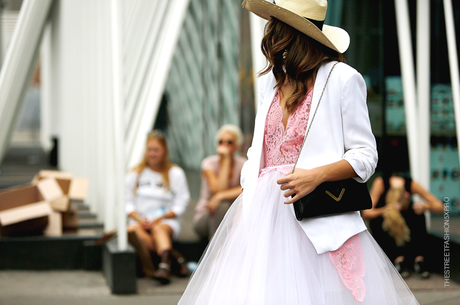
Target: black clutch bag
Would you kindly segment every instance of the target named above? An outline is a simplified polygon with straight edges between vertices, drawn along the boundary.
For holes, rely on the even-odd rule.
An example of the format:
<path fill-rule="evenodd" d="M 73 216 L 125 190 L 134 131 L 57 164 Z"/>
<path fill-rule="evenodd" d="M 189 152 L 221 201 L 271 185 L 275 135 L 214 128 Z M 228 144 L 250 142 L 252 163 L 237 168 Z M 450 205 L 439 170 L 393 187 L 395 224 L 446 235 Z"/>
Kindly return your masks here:
<path fill-rule="evenodd" d="M 322 183 L 311 193 L 293 203 L 296 217 L 299 222 L 303 219 L 341 214 L 354 211 L 358 211 L 372 208 L 372 201 L 366 183 L 360 183 L 352 179 L 348 179 L 339 181 Z"/>
<path fill-rule="evenodd" d="M 300 221 L 305 218 L 310 218 L 333 215 L 341 214 L 349 212 L 363 210 L 372 208 L 372 203 L 366 183 L 360 183 L 351 178 L 343 180 L 331 182 L 326 182 L 321 184 L 311 193 L 293 203 L 296 217 Z M 330 71 L 319 100 L 318 105 L 311 119 L 312 121 L 307 130 L 298 156 L 293 168 L 292 173 L 293 173 L 299 157 L 304 145 L 315 116 L 320 104 L 327 84 L 331 74 L 337 63 L 335 63 Z"/>

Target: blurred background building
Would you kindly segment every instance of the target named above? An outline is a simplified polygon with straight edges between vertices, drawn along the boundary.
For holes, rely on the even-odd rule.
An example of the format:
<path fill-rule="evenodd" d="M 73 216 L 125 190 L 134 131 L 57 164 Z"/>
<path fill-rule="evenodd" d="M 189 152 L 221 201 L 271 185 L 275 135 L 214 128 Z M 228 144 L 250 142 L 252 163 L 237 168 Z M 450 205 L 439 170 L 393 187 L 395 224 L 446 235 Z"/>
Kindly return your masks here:
<path fill-rule="evenodd" d="M 260 68 L 259 38 L 263 24 L 250 18 L 248 12 L 241 8 L 241 0 L 177 0 L 163 1 L 141 0 L 1 0 L 1 52 L 2 71 L 0 82 L 0 105 L 4 115 L 0 121 L 0 159 L 12 148 L 28 146 L 38 147 L 50 155 L 50 162 L 58 168 L 90 179 L 89 204 L 108 229 L 116 227 L 116 207 L 123 205 L 121 185 L 124 173 L 141 158 L 146 133 L 154 127 L 166 131 L 173 161 L 190 171 L 199 171 L 201 160 L 214 152 L 214 134 L 222 124 L 233 123 L 242 126 L 246 139 L 241 153 L 245 154 L 250 143 L 256 109 L 255 102 L 254 76 Z M 402 172 L 424 169 L 427 177 L 424 184 L 439 198 L 451 198 L 451 216 L 460 215 L 459 156 L 445 18 L 445 1 L 398 1 L 330 0 L 327 23 L 345 28 L 351 36 L 351 45 L 345 56 L 348 63 L 362 73 L 368 85 L 368 103 L 372 125 L 382 160 L 391 159 L 396 170 Z M 414 66 L 421 53 L 416 39 L 422 35 L 429 37 L 429 44 L 422 53 L 428 56 L 428 86 L 429 118 L 419 117 L 418 126 L 429 127 L 427 137 L 428 149 L 411 150 L 408 128 L 408 105 L 405 99 L 402 66 L 409 61 L 401 60 L 401 42 L 412 56 Z M 421 3 L 429 4 L 426 32 L 418 31 L 417 10 Z M 455 35 L 458 49 L 460 26 L 460 2 L 452 1 Z M 405 3 L 408 10 L 402 21 L 397 19 L 398 8 L 394 3 Z M 429 159 L 411 163 L 411 153 L 425 152 Z M 410 39 L 402 42 L 397 38 L 406 23 Z M 32 156 L 27 162 L 35 162 Z"/>

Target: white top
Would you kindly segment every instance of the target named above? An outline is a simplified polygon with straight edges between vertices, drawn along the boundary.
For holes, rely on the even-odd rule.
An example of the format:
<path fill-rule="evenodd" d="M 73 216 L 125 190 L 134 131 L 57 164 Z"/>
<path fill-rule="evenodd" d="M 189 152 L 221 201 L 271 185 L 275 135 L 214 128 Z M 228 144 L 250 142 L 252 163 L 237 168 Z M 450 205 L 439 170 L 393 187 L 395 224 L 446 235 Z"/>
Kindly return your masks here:
<path fill-rule="evenodd" d="M 174 212 L 179 219 L 183 214 L 190 200 L 190 195 L 185 173 L 180 167 L 174 166 L 169 170 L 170 190 L 167 190 L 164 185 L 161 174 L 146 167 L 140 174 L 139 183 L 135 196 L 133 193 L 138 177 L 137 172 L 131 172 L 127 174 L 125 181 L 126 190 L 125 194 L 126 212 L 128 214 L 135 211 L 142 217 L 152 220 L 170 211 Z"/>

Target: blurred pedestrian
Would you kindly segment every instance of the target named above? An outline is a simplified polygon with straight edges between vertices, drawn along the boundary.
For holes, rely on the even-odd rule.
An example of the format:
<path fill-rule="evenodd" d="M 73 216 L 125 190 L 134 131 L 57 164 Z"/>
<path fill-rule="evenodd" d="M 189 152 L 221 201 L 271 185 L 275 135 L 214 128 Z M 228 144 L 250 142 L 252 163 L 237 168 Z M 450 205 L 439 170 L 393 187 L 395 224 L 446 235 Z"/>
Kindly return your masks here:
<path fill-rule="evenodd" d="M 409 277 L 412 265 L 407 262 L 409 260 L 413 261 L 413 267 L 416 274 L 422 278 L 428 278 L 430 274 L 425 265 L 425 257 L 428 249 L 425 211 L 429 211 L 435 213 L 442 213 L 444 208 L 443 204 L 434 195 L 424 188 L 417 182 L 408 177 L 394 174 L 376 178 L 373 183 L 371 189 L 371 196 L 373 204 L 373 208 L 362 212 L 363 218 L 369 220 L 370 228 L 373 235 L 376 240 L 391 260 L 403 278 Z M 412 202 L 412 195 L 419 195 L 425 202 Z"/>
<path fill-rule="evenodd" d="M 146 148 L 143 160 L 126 175 L 126 210 L 129 218 L 128 227 L 128 237 L 131 244 L 135 247 L 140 259 L 145 275 L 152 277 L 164 284 L 170 283 L 171 257 L 181 264 L 180 275 L 188 273 L 185 260 L 179 253 L 172 248 L 172 241 L 178 237 L 181 227 L 181 218 L 190 200 L 190 196 L 185 173 L 179 166 L 172 164 L 169 158 L 165 136 L 161 131 L 155 130 L 147 135 Z M 160 257 L 160 262 L 156 270 L 151 258 L 152 251 Z"/>
<path fill-rule="evenodd" d="M 217 155 L 213 155 L 206 158 L 202 161 L 201 170 L 201 187 L 200 198 L 197 204 L 193 221 L 195 230 L 201 239 L 208 240 L 213 236 L 224 216 L 231 204 L 241 193 L 240 177 L 242 168 L 247 159 L 236 154 L 241 145 L 243 136 L 239 126 L 228 124 L 221 127 L 216 134 Z"/>

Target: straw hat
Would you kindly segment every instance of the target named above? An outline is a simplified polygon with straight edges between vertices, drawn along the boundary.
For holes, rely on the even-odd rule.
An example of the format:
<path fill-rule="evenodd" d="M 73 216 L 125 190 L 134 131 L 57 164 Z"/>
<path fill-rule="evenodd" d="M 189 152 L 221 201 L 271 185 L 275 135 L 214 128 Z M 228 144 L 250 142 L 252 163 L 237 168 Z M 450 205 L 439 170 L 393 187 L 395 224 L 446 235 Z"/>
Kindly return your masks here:
<path fill-rule="evenodd" d="M 343 54 L 347 49 L 350 43 L 350 38 L 347 32 L 340 28 L 323 24 L 325 19 L 327 8 L 327 0 L 273 0 L 273 3 L 266 0 L 244 0 L 242 6 L 260 17 L 268 20 L 272 16 L 293 27 L 324 45 Z"/>

